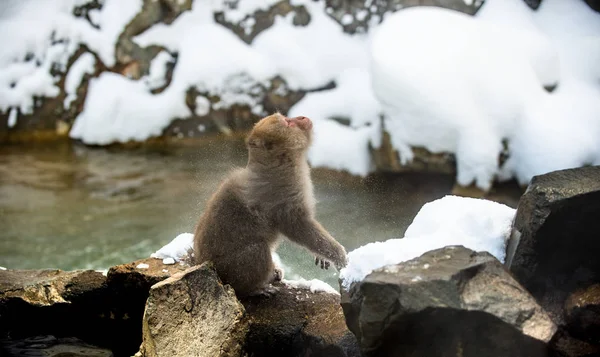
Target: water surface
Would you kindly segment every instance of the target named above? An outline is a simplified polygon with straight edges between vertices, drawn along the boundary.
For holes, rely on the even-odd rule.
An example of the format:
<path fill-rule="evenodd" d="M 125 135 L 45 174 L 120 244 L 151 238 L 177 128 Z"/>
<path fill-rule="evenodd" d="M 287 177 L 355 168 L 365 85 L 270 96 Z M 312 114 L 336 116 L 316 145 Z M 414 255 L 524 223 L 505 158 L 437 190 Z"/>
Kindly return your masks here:
<path fill-rule="evenodd" d="M 207 200 L 217 187 L 220 181 L 233 167 L 246 165 L 246 154 L 242 140 L 212 140 L 193 147 L 130 150 L 86 147 L 67 143 L 31 147 L 19 146 L 0 146 L 0 266 L 17 269 L 57 268 L 68 270 L 81 268 L 101 269 L 148 256 L 181 232 L 191 232 Z M 318 169 L 312 173 L 317 201 L 317 219 L 350 251 L 366 243 L 401 237 L 422 205 L 450 193 L 454 178 L 445 175 L 403 174 L 373 175 L 364 179 L 333 171 Z M 282 242 L 278 251 L 290 277 L 320 278 L 336 285 L 336 270 L 322 271 L 314 266 L 313 255 L 290 242 Z M 521 192 L 516 186 L 503 186 L 495 197 L 514 207 Z"/>

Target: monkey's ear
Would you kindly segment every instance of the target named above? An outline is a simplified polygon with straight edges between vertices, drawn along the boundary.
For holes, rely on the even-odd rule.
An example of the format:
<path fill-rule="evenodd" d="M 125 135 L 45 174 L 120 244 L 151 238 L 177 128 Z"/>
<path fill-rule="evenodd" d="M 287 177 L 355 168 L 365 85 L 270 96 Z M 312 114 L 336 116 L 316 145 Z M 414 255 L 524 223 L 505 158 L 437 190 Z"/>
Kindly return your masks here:
<path fill-rule="evenodd" d="M 253 148 L 259 148 L 268 150 L 272 150 L 273 144 L 269 141 L 264 140 L 260 138 L 254 137 L 250 137 L 247 139 L 247 143 L 248 147 Z"/>

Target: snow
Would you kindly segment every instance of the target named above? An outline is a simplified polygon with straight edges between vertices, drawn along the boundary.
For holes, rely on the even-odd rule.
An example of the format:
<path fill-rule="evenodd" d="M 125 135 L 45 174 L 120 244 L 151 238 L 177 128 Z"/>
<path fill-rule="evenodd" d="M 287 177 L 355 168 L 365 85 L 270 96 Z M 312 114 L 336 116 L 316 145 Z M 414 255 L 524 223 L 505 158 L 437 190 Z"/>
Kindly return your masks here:
<path fill-rule="evenodd" d="M 174 61 L 173 56 L 169 52 L 165 51 L 160 51 L 156 56 L 151 62 L 150 65 L 149 74 L 142 78 L 146 83 L 147 87 L 152 90 L 153 89 L 157 89 L 165 85 L 167 81 L 166 78 L 168 65 Z"/>
<path fill-rule="evenodd" d="M 2 266 L 0 266 L 0 270 L 6 270 L 8 269 Z"/>
<path fill-rule="evenodd" d="M 403 164 L 412 159 L 411 146 L 422 146 L 433 152 L 453 152 L 457 158 L 457 182 L 462 185 L 473 183 L 487 191 L 495 178 L 506 179 L 517 177 L 521 183 L 527 183 L 533 176 L 550 170 L 600 162 L 600 146 L 593 141 L 600 128 L 600 118 L 596 115 L 600 98 L 597 65 L 600 53 L 600 14 L 594 13 L 581 1 L 550 0 L 542 5 L 537 13 L 532 11 L 519 0 L 486 0 L 476 18 L 440 8 L 411 8 L 389 15 L 373 35 L 371 49 L 373 85 L 377 97 L 383 105 L 385 116 L 384 126 L 390 132 L 392 144 L 399 151 Z M 510 158 L 504 167 L 499 168 L 497 162 L 503 140 L 508 141 Z M 559 90 L 548 94 L 542 87 L 558 83 Z"/>
<path fill-rule="evenodd" d="M 370 76 L 368 71 L 358 68 L 350 68 L 340 73 L 337 77 L 337 85 L 335 89 L 322 92 L 309 93 L 289 111 L 289 116 L 308 115 L 314 121 L 314 139 L 308 154 L 309 161 L 313 167 L 327 167 L 339 170 L 345 170 L 356 175 L 364 176 L 371 172 L 373 167 L 368 149 L 369 143 L 378 148 L 381 140 L 381 128 L 378 120 L 381 110 L 380 106 L 370 89 Z M 329 118 L 343 118 L 350 121 L 350 125 L 343 125 Z"/>
<path fill-rule="evenodd" d="M 16 108 L 11 108 L 9 113 L 8 122 L 8 127 L 11 128 L 15 126 L 17 121 L 18 112 Z"/>
<path fill-rule="evenodd" d="M 123 3 L 118 0 L 106 0 L 97 17 L 100 29 L 93 28 L 86 20 L 72 16 L 73 7 L 82 4 L 81 0 L 58 0 L 50 2 L 43 0 L 26 0 L 8 2 L 0 5 L 4 15 L 0 20 L 0 33 L 11 33 L 3 39 L 3 48 L 0 52 L 0 111 L 6 111 L 12 107 L 17 107 L 23 115 L 33 113 L 35 97 L 55 97 L 61 92 L 57 86 L 60 76 L 53 76 L 51 70 L 66 71 L 66 65 L 70 56 L 74 54 L 80 44 L 84 44 L 99 56 L 107 66 L 112 66 L 115 62 L 114 54 L 116 42 L 124 27 L 141 8 L 142 0 L 134 0 Z"/>
<path fill-rule="evenodd" d="M 194 113 L 199 116 L 203 116 L 208 114 L 210 111 L 210 103 L 209 99 L 203 96 L 200 95 L 196 97 L 195 102 L 195 108 Z M 204 131 L 204 129 L 199 129 L 199 131 Z"/>
<path fill-rule="evenodd" d="M 457 182 L 463 185 L 473 183 L 486 190 L 494 180 L 515 178 L 526 184 L 532 176 L 552 170 L 600 163 L 600 118 L 597 114 L 600 99 L 600 16 L 580 0 L 544 0 L 537 11 L 530 10 L 521 0 L 486 0 L 475 17 L 435 7 L 411 7 L 385 16 L 382 25 L 374 14 L 369 19 L 370 34 L 348 34 L 325 11 L 325 1 L 293 0 L 290 4 L 306 8 L 312 21 L 306 26 L 293 26 L 293 14 L 274 17 L 274 25 L 260 32 L 249 45 L 237 37 L 232 31 L 215 22 L 214 12 L 222 12 L 226 21 L 241 25 L 248 35 L 256 26 L 249 13 L 270 8 L 277 0 L 197 1 L 170 24 L 158 23 L 134 38 L 134 42 L 143 47 L 154 45 L 166 48 L 151 62 L 149 74 L 137 81 L 109 71 L 91 80 L 83 111 L 77 118 L 69 136 L 91 145 L 142 140 L 159 135 L 174 119 L 205 115 L 235 105 L 247 105 L 255 115 L 264 115 L 263 90 L 278 75 L 288 84 L 282 90 L 312 90 L 290 110 L 290 115 L 308 115 L 315 123 L 315 141 L 308 158 L 312 165 L 344 170 L 356 175 L 367 175 L 374 167 L 368 148 L 380 146 L 382 128 L 390 133 L 391 142 L 405 165 L 413 159 L 412 146 L 424 147 L 433 152 L 451 152 L 457 156 Z M 1 3 L 0 32 L 15 34 L 5 39 L 0 56 L 0 112 L 8 114 L 12 126 L 18 114 L 31 114 L 35 106 L 34 98 L 58 96 L 61 76 L 65 75 L 65 107 L 70 104 L 83 75 L 92 71 L 91 52 L 76 61 L 67 73 L 66 64 L 83 44 L 107 67 L 114 65 L 116 43 L 124 28 L 142 8 L 143 0 L 104 0 L 102 9 L 89 12 L 92 24 L 72 15 L 73 7 L 86 2 L 81 0 L 27 0 Z M 369 13 L 363 10 L 343 16 L 342 24 L 365 20 Z M 158 95 L 151 91 L 166 85 L 166 67 L 177 56 L 170 84 Z M 199 93 L 192 113 L 186 102 L 186 93 L 193 86 Z M 502 142 L 507 142 L 510 156 L 504 167 L 498 167 L 498 155 L 503 149 Z M 551 94 L 542 88 L 558 85 Z M 334 89 L 319 90 L 333 82 Z M 214 104 L 206 98 L 221 98 Z"/>
<path fill-rule="evenodd" d="M 151 255 L 152 258 L 163 259 L 163 264 L 173 264 L 177 261 L 180 261 L 187 256 L 189 251 L 193 250 L 193 239 L 194 235 L 191 233 L 182 233 L 178 235 L 170 242 Z"/>
<path fill-rule="evenodd" d="M 87 52 L 82 54 L 79 58 L 77 58 L 70 68 L 68 73 L 65 79 L 64 90 L 66 94 L 66 97 L 64 101 L 64 107 L 65 109 L 69 107 L 72 101 L 76 100 L 77 89 L 78 89 L 85 74 L 93 74 L 95 70 L 96 60 L 94 56 L 91 53 Z"/>
<path fill-rule="evenodd" d="M 163 264 L 167 265 L 171 265 L 175 264 L 175 259 L 171 257 L 167 257 L 169 258 L 164 258 L 162 261 Z"/>
<path fill-rule="evenodd" d="M 149 267 L 149 265 L 145 263 L 141 263 L 137 265 L 136 268 L 139 269 L 148 269 Z"/>
<path fill-rule="evenodd" d="M 506 242 L 509 237 L 515 210 L 502 204 L 486 200 L 453 196 L 446 196 L 440 199 L 425 204 L 418 213 L 402 239 L 390 239 L 384 242 L 376 242 L 367 244 L 353 251 L 348 254 L 349 262 L 347 266 L 341 270 L 340 275 L 343 287 L 348 289 L 351 283 L 362 280 L 374 270 L 388 265 L 400 263 L 420 256 L 428 251 L 452 245 L 461 245 L 476 251 L 487 251 L 503 262 L 505 258 L 505 252 Z"/>
<path fill-rule="evenodd" d="M 339 292 L 330 285 L 320 280 L 316 279 L 308 280 L 302 278 L 295 280 L 289 280 L 283 279 L 282 282 L 287 286 L 296 289 L 307 289 L 311 291 L 311 293 L 322 292 L 339 295 Z"/>

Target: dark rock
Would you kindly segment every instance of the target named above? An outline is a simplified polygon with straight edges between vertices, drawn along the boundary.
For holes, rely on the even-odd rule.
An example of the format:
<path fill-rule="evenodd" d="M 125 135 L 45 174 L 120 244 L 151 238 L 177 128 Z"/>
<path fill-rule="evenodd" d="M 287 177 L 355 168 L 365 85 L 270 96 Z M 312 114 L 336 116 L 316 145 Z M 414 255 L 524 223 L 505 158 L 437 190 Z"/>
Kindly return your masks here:
<path fill-rule="evenodd" d="M 313 293 L 304 289 L 296 289 L 280 284 L 278 293 L 271 297 L 252 297 L 240 302 L 231 288 L 222 284 L 211 264 L 207 263 L 200 266 L 193 267 L 153 286 L 150 292 L 144 317 L 144 341 L 140 353 L 145 356 L 282 356 L 360 356 L 356 340 L 346 327 L 337 294 Z"/>
<path fill-rule="evenodd" d="M 600 12 L 600 0 L 584 0 L 589 7 L 594 10 L 598 12 Z"/>
<path fill-rule="evenodd" d="M 284 1 L 276 3 L 268 9 L 264 10 L 260 10 L 248 15 L 243 19 L 237 23 L 232 23 L 227 20 L 224 12 L 218 12 L 214 14 L 215 21 L 231 30 L 241 39 L 246 43 L 250 44 L 256 36 L 273 25 L 277 16 L 287 16 L 293 13 L 293 24 L 296 26 L 306 26 L 310 21 L 310 15 L 304 6 L 292 6 L 289 1 Z M 230 9 L 234 9 L 237 5 L 236 1 L 226 3 Z M 243 25 L 250 20 L 253 24 L 251 28 Z"/>
<path fill-rule="evenodd" d="M 600 284 L 595 284 L 585 289 L 576 291 L 568 297 L 565 303 L 565 319 L 566 325 L 570 327 L 573 335 L 595 344 L 600 344 Z"/>
<path fill-rule="evenodd" d="M 591 344 L 573 337 L 567 331 L 560 327 L 559 329 L 549 344 L 553 352 L 552 356 L 561 357 L 595 357 L 600 356 L 600 346 Z"/>
<path fill-rule="evenodd" d="M 600 250 L 600 218 L 600 166 L 558 171 L 534 177 L 519 203 L 511 237 L 508 244 L 506 264 L 514 275 L 538 300 L 557 324 L 564 324 L 564 305 L 569 296 L 579 290 L 587 290 L 592 285 L 600 283 L 600 260 L 597 255 Z"/>
<path fill-rule="evenodd" d="M 186 11 L 191 10 L 192 6 L 192 0 L 162 0 L 158 1 L 150 0 L 144 0 L 142 10 L 133 18 L 120 35 L 118 39 L 115 51 L 117 66 L 116 71 L 122 73 L 127 72 L 130 78 L 138 79 L 144 74 L 148 73 L 151 60 L 163 49 L 158 46 L 151 46 L 144 48 L 137 45 L 132 38 L 148 29 L 153 25 L 159 23 L 171 24 L 179 15 Z M 135 69 L 131 68 L 134 63 Z"/>
<path fill-rule="evenodd" d="M 361 33 L 368 32 L 370 25 L 374 23 L 377 24 L 381 22 L 384 14 L 394 12 L 408 7 L 419 6 L 435 6 L 459 11 L 471 15 L 475 14 L 483 2 L 474 1 L 470 4 L 463 0 L 386 0 L 382 1 L 378 0 L 371 1 L 359 0 L 326 0 L 326 12 L 343 27 L 343 30 L 348 33 Z"/>
<path fill-rule="evenodd" d="M 35 336 L 49 335 L 74 337 L 112 351 L 118 356 L 125 355 L 129 356 L 139 349 L 142 338 L 141 330 L 144 307 L 150 286 L 187 267 L 178 264 L 164 265 L 161 260 L 151 258 L 110 268 L 106 278 L 102 273 L 88 270 L 67 272 L 58 270 L 12 270 L 0 271 L 0 338 L 20 339 Z M 135 268 L 140 264 L 147 264 L 148 268 Z"/>
<path fill-rule="evenodd" d="M 304 356 L 341 357 L 360 356 L 359 346 L 354 335 L 348 330 L 340 304 L 339 295 L 327 293 L 312 293 L 306 289 L 295 289 L 279 284 L 280 292 L 270 299 L 258 298 L 250 298 L 242 301 L 250 321 L 249 333 L 246 341 L 245 352 L 251 356 Z"/>
<path fill-rule="evenodd" d="M 556 328 L 550 319 L 529 293 L 511 277 L 500 262 L 486 252 L 476 253 L 462 246 L 443 248 L 429 252 L 413 260 L 379 269 L 368 275 L 362 282 L 354 283 L 344 297 L 342 303 L 348 326 L 357 337 L 365 356 L 546 356 L 548 352 L 546 344 L 552 337 Z"/>
<path fill-rule="evenodd" d="M 543 0 L 523 0 L 530 8 L 534 10 L 538 8 L 540 5 L 542 1 Z"/>
<path fill-rule="evenodd" d="M 38 336 L 19 340 L 0 340 L 0 355 L 7 357 L 27 356 L 34 357 L 113 357 L 113 353 L 109 350 L 96 347 L 75 338 L 57 338 L 53 336 Z"/>

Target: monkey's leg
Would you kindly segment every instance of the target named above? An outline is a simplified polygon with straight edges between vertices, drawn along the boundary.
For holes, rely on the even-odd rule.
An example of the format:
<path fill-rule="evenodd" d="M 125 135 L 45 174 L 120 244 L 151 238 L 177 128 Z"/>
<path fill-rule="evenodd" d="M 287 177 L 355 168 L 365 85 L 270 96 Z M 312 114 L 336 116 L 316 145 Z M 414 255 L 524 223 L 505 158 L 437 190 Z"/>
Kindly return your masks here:
<path fill-rule="evenodd" d="M 299 214 L 285 221 L 279 222 L 279 228 L 281 232 L 292 241 L 305 247 L 315 254 L 319 255 L 325 259 L 333 262 L 338 270 L 347 265 L 347 258 L 345 248 L 340 244 L 323 228 L 319 222 L 307 215 Z"/>
<path fill-rule="evenodd" d="M 266 244 L 255 243 L 246 246 L 236 252 L 232 252 L 228 258 L 228 263 L 217 266 L 217 270 L 223 277 L 224 282 L 230 284 L 234 289 L 239 297 L 254 295 L 271 295 L 277 291 L 265 291 L 275 279 L 276 275 L 275 268 L 272 260 L 269 246 Z"/>

